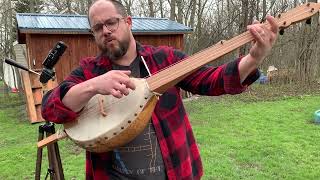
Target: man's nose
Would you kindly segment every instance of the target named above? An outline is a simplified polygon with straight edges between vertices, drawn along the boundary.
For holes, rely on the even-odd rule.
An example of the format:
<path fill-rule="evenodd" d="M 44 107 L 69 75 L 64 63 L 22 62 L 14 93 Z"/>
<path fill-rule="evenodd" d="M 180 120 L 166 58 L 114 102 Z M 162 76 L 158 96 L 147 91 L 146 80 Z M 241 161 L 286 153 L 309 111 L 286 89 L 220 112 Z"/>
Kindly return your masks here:
<path fill-rule="evenodd" d="M 103 25 L 103 26 L 102 30 L 104 34 L 111 34 L 112 33 L 106 25 Z"/>

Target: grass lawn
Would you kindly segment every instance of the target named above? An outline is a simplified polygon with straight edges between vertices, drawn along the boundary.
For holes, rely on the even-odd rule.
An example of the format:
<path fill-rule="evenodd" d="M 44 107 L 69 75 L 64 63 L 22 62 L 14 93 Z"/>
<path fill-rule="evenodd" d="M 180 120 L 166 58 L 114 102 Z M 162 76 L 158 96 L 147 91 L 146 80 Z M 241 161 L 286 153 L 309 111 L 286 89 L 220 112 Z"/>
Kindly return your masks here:
<path fill-rule="evenodd" d="M 302 96 L 300 97 L 292 97 L 270 102 L 254 102 L 246 103 L 236 100 L 232 101 L 223 99 L 217 101 L 213 101 L 208 98 L 202 98 L 196 101 L 186 103 L 197 139 L 200 149 L 205 171 L 205 179 L 316 179 L 320 177 L 320 154 L 319 150 L 320 144 L 320 126 L 313 124 L 313 114 L 315 110 L 320 109 L 320 96 Z"/>
<path fill-rule="evenodd" d="M 14 94 L 7 99 L 0 95 L 0 170 L 0 180 L 33 179 L 36 165 L 37 149 L 36 144 L 38 137 L 38 128 L 40 124 L 31 125 L 25 117 L 25 110 L 21 108 L 21 101 L 18 96 Z M 68 140 L 59 141 L 59 146 L 65 177 L 65 179 L 84 179 L 85 163 L 83 150 L 73 145 L 73 143 Z M 48 167 L 47 151 L 44 148 L 43 155 L 41 175 L 41 179 L 45 179 Z M 60 128 L 60 126 L 56 126 L 56 130 Z"/>
<path fill-rule="evenodd" d="M 205 174 L 203 179 L 317 179 L 320 175 L 320 155 L 319 151 L 320 143 L 320 126 L 313 123 L 313 113 L 320 108 L 320 95 L 315 94 L 307 95 L 297 94 L 293 96 L 281 95 L 266 97 L 257 96 L 257 90 L 242 95 L 219 97 L 202 97 L 185 103 L 201 153 Z M 10 96 L 9 101 L 0 96 L 0 179 L 34 179 L 34 175 L 36 156 L 36 146 L 38 126 L 29 124 L 21 114 L 23 110 L 16 104 L 21 104 L 17 96 Z M 70 141 L 62 140 L 59 144 L 64 171 L 65 179 L 84 179 L 84 151 L 74 146 Z M 46 172 L 47 164 L 46 156 L 44 154 L 42 175 L 43 180 Z M 272 91 L 279 93 L 276 89 Z"/>

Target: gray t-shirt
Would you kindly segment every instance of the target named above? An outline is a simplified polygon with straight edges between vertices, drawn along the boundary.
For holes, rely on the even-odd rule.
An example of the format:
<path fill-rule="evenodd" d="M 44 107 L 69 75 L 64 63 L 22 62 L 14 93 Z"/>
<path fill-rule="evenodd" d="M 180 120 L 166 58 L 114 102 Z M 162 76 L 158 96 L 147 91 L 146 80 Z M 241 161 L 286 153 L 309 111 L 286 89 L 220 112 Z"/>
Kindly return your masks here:
<path fill-rule="evenodd" d="M 112 179 L 128 180 L 129 179 L 150 180 L 148 179 L 157 180 L 163 180 L 167 179 L 165 168 L 162 157 L 158 141 L 152 121 L 150 121 L 142 133 L 140 134 L 133 140 L 127 144 L 114 150 L 113 149 L 112 162 L 112 168 L 110 172 Z M 138 57 L 128 66 L 122 66 L 113 64 L 113 70 L 131 70 L 131 76 L 136 77 L 144 77 L 145 71 L 142 71 L 146 69 L 139 66 L 142 65 L 140 56 Z"/>

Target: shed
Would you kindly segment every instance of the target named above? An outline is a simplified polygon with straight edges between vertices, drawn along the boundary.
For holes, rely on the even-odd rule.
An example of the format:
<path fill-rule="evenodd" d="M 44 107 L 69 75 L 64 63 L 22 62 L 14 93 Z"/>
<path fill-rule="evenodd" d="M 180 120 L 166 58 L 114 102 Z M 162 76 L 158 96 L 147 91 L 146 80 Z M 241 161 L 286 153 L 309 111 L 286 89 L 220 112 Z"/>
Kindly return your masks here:
<path fill-rule="evenodd" d="M 94 38 L 91 34 L 87 16 L 85 15 L 45 14 L 25 13 L 16 13 L 17 22 L 18 40 L 19 44 L 26 44 L 26 54 L 27 52 L 26 62 L 29 68 L 36 71 L 42 69 L 42 62 L 49 52 L 58 41 L 63 41 L 68 47 L 57 64 L 55 66 L 57 81 L 59 84 L 71 71 L 71 70 L 77 67 L 81 58 L 88 56 L 94 56 L 98 53 L 98 49 L 95 43 Z M 192 29 L 183 25 L 165 18 L 137 17 L 133 17 L 133 24 L 132 31 L 136 40 L 144 44 L 148 44 L 156 46 L 161 45 L 167 45 L 182 50 L 184 49 L 184 34 L 191 33 Z M 33 92 L 33 96 L 35 96 L 35 92 L 39 87 L 39 83 L 36 82 L 34 75 L 30 74 L 31 92 Z M 35 104 L 36 115 L 29 119 L 32 121 L 39 121 L 43 119 L 40 116 L 40 101 Z M 36 101 L 35 99 L 41 99 L 42 98 L 36 97 L 32 98 L 28 101 Z M 37 86 L 33 85 L 38 84 Z"/>
<path fill-rule="evenodd" d="M 64 77 L 70 73 L 70 70 L 78 66 L 80 58 L 88 56 L 95 56 L 99 50 L 95 44 L 94 38 L 90 32 L 90 30 L 87 16 L 81 15 L 71 15 L 41 14 L 17 13 L 18 37 L 18 42 L 21 44 L 26 44 L 27 52 L 27 62 L 30 69 L 41 69 L 43 60 L 47 55 L 50 49 L 55 45 L 57 41 L 62 41 L 66 43 L 68 47 L 66 51 L 55 67 L 56 69 L 58 82 L 60 82 Z M 157 46 L 158 45 L 168 45 L 183 50 L 184 44 L 183 38 L 185 33 L 191 33 L 192 29 L 173 21 L 163 18 L 151 18 L 133 17 L 133 24 L 132 31 L 136 40 L 140 42 Z"/>

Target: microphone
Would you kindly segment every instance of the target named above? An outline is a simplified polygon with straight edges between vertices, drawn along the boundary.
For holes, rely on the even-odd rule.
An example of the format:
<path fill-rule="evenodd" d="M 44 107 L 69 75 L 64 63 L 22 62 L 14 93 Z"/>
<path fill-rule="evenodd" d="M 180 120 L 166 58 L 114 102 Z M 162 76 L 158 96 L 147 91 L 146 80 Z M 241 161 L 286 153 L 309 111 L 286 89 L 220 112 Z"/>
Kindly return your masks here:
<path fill-rule="evenodd" d="M 63 54 L 67 47 L 62 41 L 59 41 L 49 53 L 45 59 L 42 64 L 44 67 L 40 76 L 40 82 L 42 83 L 46 83 L 55 76 L 55 72 L 53 69 L 54 66 L 58 61 L 61 55 Z"/>

